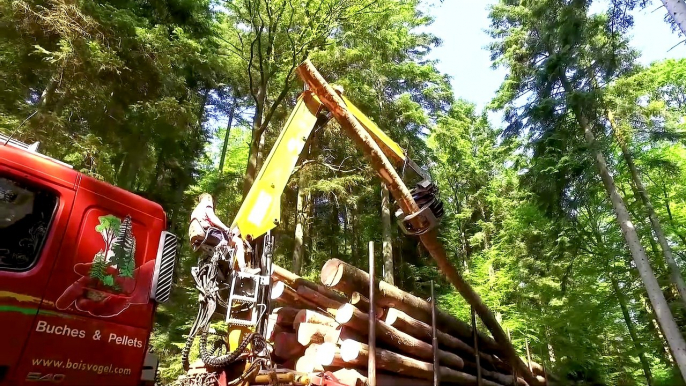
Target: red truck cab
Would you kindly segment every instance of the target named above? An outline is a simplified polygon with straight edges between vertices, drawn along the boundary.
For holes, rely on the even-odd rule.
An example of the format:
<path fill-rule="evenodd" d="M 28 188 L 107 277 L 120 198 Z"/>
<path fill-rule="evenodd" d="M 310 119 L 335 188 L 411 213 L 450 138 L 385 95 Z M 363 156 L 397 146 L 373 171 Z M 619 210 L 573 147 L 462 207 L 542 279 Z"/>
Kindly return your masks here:
<path fill-rule="evenodd" d="M 75 171 L 68 165 L 38 153 L 35 148 L 0 135 L 0 386 L 37 384 L 84 385 L 139 385 L 152 379 L 150 372 L 143 371 L 156 305 L 169 299 L 178 238 L 167 232 L 166 214 L 160 205 L 129 192 Z"/>

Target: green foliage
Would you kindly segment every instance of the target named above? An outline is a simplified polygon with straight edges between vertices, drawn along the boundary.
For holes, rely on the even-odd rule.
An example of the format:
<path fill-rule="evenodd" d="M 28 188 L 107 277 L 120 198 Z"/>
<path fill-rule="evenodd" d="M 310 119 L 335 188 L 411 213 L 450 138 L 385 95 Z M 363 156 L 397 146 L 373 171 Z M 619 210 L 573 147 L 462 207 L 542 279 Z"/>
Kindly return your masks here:
<path fill-rule="evenodd" d="M 183 238 L 171 301 L 158 307 L 151 345 L 160 358 L 162 379 L 167 384 L 183 372 L 179 356 L 197 309 L 197 292 L 189 270 L 198 262 L 184 239 L 196 197 L 203 192 L 214 194 L 217 215 L 229 224 L 241 205 L 247 177 L 268 153 L 302 89 L 293 69 L 308 56 L 327 79 L 344 87 L 346 96 L 395 140 L 421 167 L 425 165 L 439 186 L 446 211 L 439 230 L 452 261 L 500 320 L 522 357 L 528 340 L 534 358 L 569 384 L 645 385 L 643 357 L 656 385 L 679 385 L 679 376 L 672 366 L 639 278 L 633 268 L 573 112 L 580 108 L 596 121 L 594 131 L 639 232 L 675 316 L 686 327 L 686 314 L 671 288 L 642 205 L 632 190 L 629 173 L 616 146 L 607 112 L 613 111 L 619 136 L 629 145 L 680 266 L 686 266 L 686 155 L 684 135 L 686 60 L 667 60 L 641 68 L 626 38 L 632 22 L 628 11 L 637 1 L 613 1 L 605 13 L 589 14 L 590 1 L 535 0 L 529 1 L 500 0 L 490 10 L 493 64 L 505 66 L 509 73 L 490 107 L 503 110 L 508 124 L 497 128 L 467 100 L 454 97 L 448 78 L 429 56 L 441 40 L 423 31 L 432 21 L 418 0 L 316 0 L 296 5 L 286 0 L 263 0 L 222 2 L 161 0 L 153 3 L 137 0 L 109 1 L 13 0 L 0 3 L 0 130 L 27 141 L 41 140 L 43 152 L 73 164 L 75 169 L 157 201 L 165 208 L 172 231 Z M 323 262 L 335 256 L 367 270 L 368 241 L 381 245 L 380 183 L 362 155 L 334 121 L 312 134 L 282 198 L 281 224 L 276 229 L 275 263 L 290 268 L 297 215 L 303 225 L 303 276 L 316 281 Z M 429 280 L 436 281 L 440 306 L 464 320 L 470 320 L 469 306 L 442 277 L 416 239 L 406 237 L 394 226 L 392 236 L 395 284 L 421 297 L 429 297 Z M 95 256 L 90 275 L 105 285 L 117 287 L 107 265 L 116 265 L 121 277 L 133 277 L 135 246 L 130 221 L 104 215 L 96 228 L 105 242 L 105 250 Z M 409 187 L 419 179 L 408 168 L 398 165 Z M 298 194 L 305 198 L 301 214 L 295 212 Z M 574 91 L 565 90 L 559 75 L 565 74 Z M 197 341 L 190 359 L 198 358 Z"/>

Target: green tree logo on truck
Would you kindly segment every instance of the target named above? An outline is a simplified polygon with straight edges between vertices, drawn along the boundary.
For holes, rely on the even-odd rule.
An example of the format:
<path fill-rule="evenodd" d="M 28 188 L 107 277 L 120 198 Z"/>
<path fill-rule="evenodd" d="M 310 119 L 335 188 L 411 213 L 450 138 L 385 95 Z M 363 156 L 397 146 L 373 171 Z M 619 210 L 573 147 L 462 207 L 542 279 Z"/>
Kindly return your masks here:
<path fill-rule="evenodd" d="M 132 233 L 132 223 L 130 215 L 122 221 L 117 217 L 113 215 L 99 216 L 100 223 L 94 229 L 101 234 L 105 243 L 104 248 L 95 255 L 90 272 L 90 277 L 97 280 L 98 284 L 109 288 L 115 291 L 119 291 L 120 289 L 115 281 L 115 275 L 124 278 L 133 278 L 133 272 L 135 268 L 135 257 L 136 241 Z"/>

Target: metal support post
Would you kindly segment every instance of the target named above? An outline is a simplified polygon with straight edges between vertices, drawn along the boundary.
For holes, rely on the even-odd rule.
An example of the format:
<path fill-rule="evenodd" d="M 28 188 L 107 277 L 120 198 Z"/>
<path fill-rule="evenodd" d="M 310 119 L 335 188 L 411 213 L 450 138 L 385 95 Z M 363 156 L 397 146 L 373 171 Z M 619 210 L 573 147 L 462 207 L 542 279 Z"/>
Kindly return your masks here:
<path fill-rule="evenodd" d="M 432 321 L 432 337 L 433 359 L 433 386 L 440 386 L 440 378 L 439 367 L 440 365 L 438 357 L 438 342 L 437 338 L 436 317 L 435 292 L 434 294 L 434 282 L 435 281 L 431 280 L 431 299 Z"/>
<path fill-rule="evenodd" d="M 368 386 L 376 386 L 376 320 L 375 299 L 376 287 L 375 270 L 374 247 L 373 241 L 369 241 L 369 278 L 370 282 L 369 289 L 369 301 L 370 305 L 369 310 L 369 334 L 368 332 L 369 340 L 368 345 L 369 349 L 368 362 Z"/>
<path fill-rule="evenodd" d="M 475 354 L 477 374 L 477 385 L 482 386 L 482 379 L 480 361 L 480 356 L 478 342 L 478 333 L 476 323 L 476 313 L 474 307 L 471 307 L 471 317 L 473 338 Z"/>

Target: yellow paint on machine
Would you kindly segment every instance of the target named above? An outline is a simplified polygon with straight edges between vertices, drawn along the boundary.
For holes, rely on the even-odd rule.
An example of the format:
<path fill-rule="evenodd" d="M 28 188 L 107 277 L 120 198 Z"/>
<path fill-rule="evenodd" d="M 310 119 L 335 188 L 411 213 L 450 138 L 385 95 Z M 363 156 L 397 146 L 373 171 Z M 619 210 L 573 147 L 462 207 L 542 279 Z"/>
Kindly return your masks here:
<path fill-rule="evenodd" d="M 297 104 L 289 117 L 285 127 L 281 132 L 236 216 L 232 226 L 238 226 L 242 236 L 245 240 L 249 237 L 256 238 L 274 228 L 280 221 L 280 199 L 282 194 L 303 148 L 313 129 L 317 119 L 316 115 L 321 106 L 318 102 L 314 102 L 311 92 L 305 91 L 298 99 Z"/>
<path fill-rule="evenodd" d="M 374 140 L 380 147 L 386 156 L 399 162 L 405 161 L 406 157 L 405 153 L 402 148 L 387 135 L 370 119 L 363 113 L 349 100 L 345 96 L 341 95 L 341 97 L 345 103 L 346 107 L 373 138 Z"/>
<path fill-rule="evenodd" d="M 280 199 L 287 183 L 305 144 L 316 124 L 318 112 L 323 109 L 322 103 L 310 90 L 306 90 L 299 96 L 298 101 L 263 165 L 233 222 L 232 227 L 238 227 L 244 239 L 255 239 L 277 226 L 280 221 Z M 376 124 L 363 113 L 349 100 L 341 95 L 349 110 L 372 137 L 387 157 L 399 163 L 406 161 L 406 155 L 402 148 L 382 131 Z"/>

